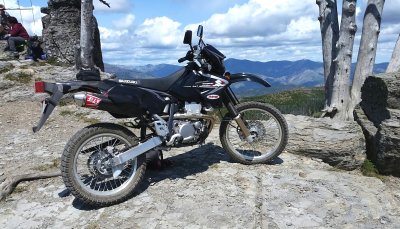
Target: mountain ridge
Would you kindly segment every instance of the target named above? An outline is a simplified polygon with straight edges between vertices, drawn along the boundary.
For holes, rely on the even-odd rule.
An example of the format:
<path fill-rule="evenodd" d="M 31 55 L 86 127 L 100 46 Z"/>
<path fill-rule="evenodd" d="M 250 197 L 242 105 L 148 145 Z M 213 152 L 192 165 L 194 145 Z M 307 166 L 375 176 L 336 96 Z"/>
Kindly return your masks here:
<path fill-rule="evenodd" d="M 270 61 L 266 62 L 246 60 L 237 59 L 233 58 L 225 59 L 226 70 L 232 73 L 239 73 L 246 72 L 260 75 L 265 80 L 274 86 L 272 92 L 285 90 L 298 87 L 318 87 L 324 85 L 324 76 L 323 63 L 305 59 L 294 61 L 283 60 L 281 61 Z M 115 74 L 118 78 L 125 78 L 136 79 L 153 77 L 158 78 L 166 76 L 183 67 L 178 65 L 167 64 L 147 65 L 134 67 L 105 64 L 105 71 Z M 374 72 L 379 73 L 384 72 L 388 64 L 389 63 L 379 63 L 374 65 Z M 260 87 L 254 84 L 250 84 L 252 85 L 246 86 L 246 90 L 251 90 L 255 92 L 255 94 Z M 354 74 L 355 65 L 353 62 L 352 68 L 351 79 Z M 240 92 L 244 85 L 239 86 L 234 87 Z"/>

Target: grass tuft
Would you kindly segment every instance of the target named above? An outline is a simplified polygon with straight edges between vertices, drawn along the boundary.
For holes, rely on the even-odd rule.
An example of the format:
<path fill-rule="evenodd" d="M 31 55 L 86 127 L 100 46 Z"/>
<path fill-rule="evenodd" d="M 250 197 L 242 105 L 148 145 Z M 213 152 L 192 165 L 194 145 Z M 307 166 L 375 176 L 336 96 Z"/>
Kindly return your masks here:
<path fill-rule="evenodd" d="M 37 166 L 32 169 L 40 171 L 46 171 L 51 169 L 58 168 L 60 164 L 59 165 L 59 160 L 57 159 L 53 159 L 51 164 L 45 164 Z"/>
<path fill-rule="evenodd" d="M 51 57 L 49 58 L 48 58 L 46 62 L 48 62 L 46 63 L 54 66 L 68 67 L 69 65 L 60 61 L 57 58 Z"/>
<path fill-rule="evenodd" d="M 362 165 L 361 167 L 361 171 L 364 176 L 370 177 L 374 177 L 379 179 L 383 181 L 384 181 L 388 178 L 380 174 L 379 173 L 379 172 L 375 166 L 370 160 L 366 159 Z"/>
<path fill-rule="evenodd" d="M 74 112 L 69 110 L 62 110 L 60 113 L 61 116 L 69 116 L 74 114 Z"/>
<path fill-rule="evenodd" d="M 4 68 L 0 69 L 0 74 L 2 74 L 6 73 L 10 71 L 15 67 L 12 66 L 5 66 L 7 67 L 2 67 Z"/>
<path fill-rule="evenodd" d="M 77 117 L 84 121 L 85 122 L 91 124 L 95 124 L 100 122 L 100 120 L 96 118 L 90 118 L 86 117 L 86 114 L 80 113 L 76 114 L 75 113 L 76 117 Z"/>
<path fill-rule="evenodd" d="M 24 84 L 27 84 L 31 82 L 32 78 L 33 77 L 29 74 L 22 72 L 18 72 L 20 73 L 12 73 L 7 74 L 4 78 L 8 80 Z"/>

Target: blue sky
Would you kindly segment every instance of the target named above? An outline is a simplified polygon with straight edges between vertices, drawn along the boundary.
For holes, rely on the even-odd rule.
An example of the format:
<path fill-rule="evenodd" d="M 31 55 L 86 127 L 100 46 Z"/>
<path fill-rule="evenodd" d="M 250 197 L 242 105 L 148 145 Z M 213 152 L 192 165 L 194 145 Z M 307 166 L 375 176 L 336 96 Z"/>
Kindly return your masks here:
<path fill-rule="evenodd" d="M 188 29 L 194 30 L 198 24 L 203 24 L 205 28 L 205 40 L 219 49 L 229 58 L 246 59 L 258 61 L 310 59 L 316 61 L 322 61 L 321 46 L 321 38 L 318 19 L 318 7 L 313 0 L 302 1 L 290 0 L 147 0 L 107 0 L 111 6 L 110 10 L 97 0 L 93 0 L 95 7 L 95 15 L 99 23 L 104 61 L 111 64 L 134 65 L 156 64 L 163 63 L 177 64 L 177 59 L 186 53 L 187 47 L 182 44 L 184 31 Z M 377 55 L 377 63 L 389 61 L 396 41 L 400 32 L 400 0 L 387 0 L 385 4 Z M 41 35 L 40 7 L 47 6 L 47 0 L 32 0 L 35 23 L 33 23 L 32 11 L 8 11 L 21 20 L 31 33 Z M 362 28 L 362 20 L 367 0 L 359 0 L 357 4 L 357 23 L 359 29 L 356 36 L 353 59 L 356 60 L 358 45 Z M 8 8 L 18 7 L 18 0 L 0 0 Z M 24 8 L 31 7 L 31 0 L 19 0 L 19 5 Z"/>

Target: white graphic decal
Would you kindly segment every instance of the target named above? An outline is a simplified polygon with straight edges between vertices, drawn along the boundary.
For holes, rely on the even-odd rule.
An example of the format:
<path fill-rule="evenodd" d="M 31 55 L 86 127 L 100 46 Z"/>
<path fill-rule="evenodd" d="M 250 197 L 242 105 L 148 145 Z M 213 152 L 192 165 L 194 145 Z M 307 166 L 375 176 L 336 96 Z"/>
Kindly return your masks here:
<path fill-rule="evenodd" d="M 122 83 L 135 84 L 139 84 L 139 82 L 135 80 L 118 80 L 118 82 Z"/>
<path fill-rule="evenodd" d="M 216 100 L 220 98 L 220 96 L 218 95 L 209 95 L 208 94 L 207 99 L 214 100 Z"/>

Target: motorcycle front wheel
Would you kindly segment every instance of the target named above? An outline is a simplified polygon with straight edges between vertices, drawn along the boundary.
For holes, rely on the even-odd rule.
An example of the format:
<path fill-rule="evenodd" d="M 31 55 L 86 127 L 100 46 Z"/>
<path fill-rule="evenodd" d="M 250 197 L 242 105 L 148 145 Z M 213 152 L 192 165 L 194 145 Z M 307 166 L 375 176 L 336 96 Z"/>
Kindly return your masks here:
<path fill-rule="evenodd" d="M 119 125 L 108 123 L 101 123 L 89 126 L 79 131 L 70 139 L 65 148 L 61 158 L 61 171 L 63 180 L 66 186 L 75 197 L 92 206 L 107 206 L 119 203 L 125 201 L 133 195 L 136 188 L 143 177 L 146 169 L 146 155 L 142 154 L 126 163 L 123 167 L 123 171 L 118 177 L 114 178 L 111 163 L 111 158 L 138 144 L 136 136 L 126 128 Z"/>
<path fill-rule="evenodd" d="M 284 149 L 288 140 L 288 127 L 286 121 L 279 110 L 268 104 L 256 102 L 245 102 L 235 106 L 249 131 L 253 139 L 252 141 L 249 141 L 244 137 L 240 128 L 230 115 L 226 114 L 221 123 L 219 133 L 222 146 L 230 157 L 236 162 L 244 164 L 255 164 L 264 163 L 272 160 L 278 156 Z"/>

